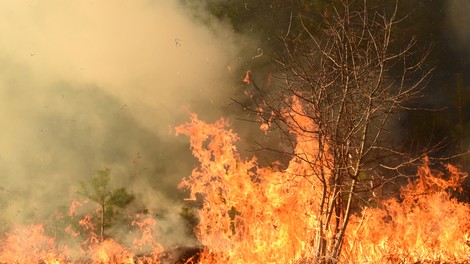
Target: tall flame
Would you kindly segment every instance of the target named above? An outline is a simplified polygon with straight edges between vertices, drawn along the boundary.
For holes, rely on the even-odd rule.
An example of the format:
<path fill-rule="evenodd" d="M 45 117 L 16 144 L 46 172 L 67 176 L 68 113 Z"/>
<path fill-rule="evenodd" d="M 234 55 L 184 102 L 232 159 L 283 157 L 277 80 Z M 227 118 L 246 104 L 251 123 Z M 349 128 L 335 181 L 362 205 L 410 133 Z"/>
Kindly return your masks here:
<path fill-rule="evenodd" d="M 318 202 L 320 198 L 312 179 L 304 176 L 312 172 L 311 164 L 302 161 L 311 155 L 311 150 L 315 150 L 315 142 L 298 139 L 299 157 L 292 160 L 286 170 L 281 170 L 276 166 L 265 168 L 259 167 L 255 157 L 251 159 L 242 159 L 233 144 L 239 139 L 234 132 L 226 129 L 228 122 L 222 119 L 214 124 L 208 124 L 198 119 L 196 115 L 192 115 L 190 123 L 177 128 L 177 133 L 189 135 L 193 154 L 202 164 L 193 171 L 192 175 L 181 183 L 180 187 L 188 188 L 191 192 L 190 198 L 194 199 L 199 195 L 204 196 L 204 204 L 200 214 L 200 222 L 196 231 L 198 237 L 207 250 L 201 257 L 200 263 L 294 263 L 309 256 L 313 248 L 317 219 Z"/>
<path fill-rule="evenodd" d="M 426 158 L 425 163 L 418 171 L 418 179 L 401 189 L 401 201 L 390 199 L 383 202 L 382 207 L 376 208 L 364 209 L 361 216 L 354 217 L 344 254 L 349 259 L 353 259 L 358 263 L 380 263 L 388 261 L 395 263 L 399 262 L 414 263 L 427 261 L 437 263 L 443 262 L 448 263 L 457 263 L 470 261 L 470 206 L 457 201 L 450 196 L 449 189 L 458 190 L 467 175 L 462 173 L 452 165 L 447 165 L 448 179 L 444 181 L 442 172 L 434 176 L 431 171 Z"/>
<path fill-rule="evenodd" d="M 278 164 L 262 168 L 255 157 L 243 159 L 234 146 L 239 139 L 236 133 L 229 129 L 229 121 L 222 119 L 212 124 L 199 120 L 195 114 L 191 115 L 191 121 L 177 128 L 177 133 L 189 135 L 192 153 L 200 163 L 189 176 L 181 182 L 180 187 L 190 189 L 190 199 L 202 199 L 202 207 L 199 212 L 199 223 L 195 231 L 204 248 L 197 263 L 297 263 L 314 262 L 318 241 L 319 223 L 323 222 L 320 203 L 323 191 L 320 178 L 310 176 L 322 174 L 328 181 L 332 160 L 328 153 L 328 146 L 322 146 L 304 131 L 312 131 L 317 128 L 303 113 L 299 104 L 295 100 L 288 121 L 293 123 L 291 132 L 295 137 L 295 151 L 297 155 L 284 168 Z M 400 197 L 380 201 L 377 206 L 364 208 L 352 216 L 345 234 L 340 261 L 344 263 L 468 263 L 470 256 L 470 205 L 459 202 L 451 196 L 451 191 L 461 191 L 461 183 L 468 176 L 451 165 L 446 165 L 446 173 L 431 170 L 427 157 L 418 171 L 416 179 L 410 182 L 400 190 Z M 137 214 L 130 225 L 139 229 L 131 245 L 121 244 L 110 238 L 101 241 L 95 232 L 96 228 L 92 216 L 82 215 L 76 211 L 87 202 L 73 202 L 68 213 L 72 220 L 76 220 L 81 227 L 78 231 L 69 226 L 66 231 L 74 240 L 83 239 L 81 246 L 83 251 L 79 261 L 72 257 L 67 247 L 57 245 L 56 239 L 47 235 L 43 225 L 19 226 L 14 227 L 0 239 L 0 263 L 150 263 L 162 262 L 163 247 L 156 240 L 156 220 L 149 214 Z M 333 239 L 334 233 L 326 229 L 323 239 Z"/>
<path fill-rule="evenodd" d="M 284 170 L 280 166 L 260 167 L 255 157 L 249 159 L 241 158 L 234 145 L 240 139 L 233 131 L 228 129 L 229 123 L 223 119 L 211 124 L 201 121 L 193 114 L 190 122 L 178 127 L 176 131 L 189 136 L 192 153 L 200 162 L 189 177 L 183 180 L 179 187 L 190 189 L 190 199 L 202 199 L 203 206 L 199 213 L 200 220 L 195 233 L 205 248 L 199 263 L 297 263 L 314 259 L 313 253 L 317 245 L 316 231 L 320 220 L 319 207 L 320 195 L 318 178 L 308 176 L 315 175 L 317 170 L 327 170 L 331 158 L 326 155 L 322 160 L 316 157 L 321 146 L 310 137 L 305 137 L 302 131 L 311 131 L 314 125 L 304 118 L 300 108 L 295 111 L 299 116 L 291 115 L 292 121 L 301 124 L 300 130 L 290 131 L 296 135 L 296 155 Z M 419 168 L 417 181 L 410 183 L 401 190 L 401 199 L 389 199 L 382 202 L 381 206 L 374 208 L 365 208 L 352 217 L 345 236 L 341 260 L 348 263 L 416 263 L 422 261 L 433 263 L 446 262 L 464 262 L 470 259 L 470 206 L 451 199 L 448 189 L 458 190 L 466 175 L 451 165 L 447 165 L 448 179 L 444 179 L 442 174 L 433 175 L 426 159 L 423 166 Z M 332 239 L 332 234 L 325 234 L 327 239 Z"/>

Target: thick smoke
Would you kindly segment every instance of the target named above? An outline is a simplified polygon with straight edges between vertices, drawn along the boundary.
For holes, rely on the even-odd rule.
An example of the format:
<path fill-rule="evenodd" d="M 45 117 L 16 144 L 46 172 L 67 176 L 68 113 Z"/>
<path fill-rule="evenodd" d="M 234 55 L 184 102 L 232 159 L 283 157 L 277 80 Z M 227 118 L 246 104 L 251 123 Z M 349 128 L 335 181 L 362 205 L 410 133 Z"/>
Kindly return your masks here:
<path fill-rule="evenodd" d="M 227 105 L 234 86 L 230 84 L 234 78 L 232 70 L 236 68 L 237 49 L 230 29 L 222 25 L 197 24 L 175 1 L 124 0 L 74 1 L 50 0 L 5 0 L 0 2 L 0 121 L 2 125 L 0 132 L 0 203 L 2 224 L 30 223 L 47 217 L 70 204 L 71 200 L 77 197 L 78 182 L 91 176 L 99 169 L 110 168 L 113 181 L 118 185 L 127 186 L 149 209 L 177 214 L 180 206 L 176 201 L 180 198 L 176 188 L 179 181 L 190 173 L 192 162 L 185 140 L 171 135 L 171 128 L 186 120 L 188 111 L 199 112 L 206 120 L 222 116 L 223 108 Z M 169 240 L 183 231 L 176 231 L 163 239 Z M 174 222 L 175 216 L 164 217 Z"/>

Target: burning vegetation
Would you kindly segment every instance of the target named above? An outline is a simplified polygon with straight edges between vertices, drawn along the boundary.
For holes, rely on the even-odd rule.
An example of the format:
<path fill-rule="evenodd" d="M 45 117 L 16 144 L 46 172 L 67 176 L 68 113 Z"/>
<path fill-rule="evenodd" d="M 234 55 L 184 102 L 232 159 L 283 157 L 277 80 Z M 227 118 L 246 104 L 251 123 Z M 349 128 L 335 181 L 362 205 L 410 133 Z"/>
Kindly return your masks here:
<path fill-rule="evenodd" d="M 330 230 L 321 238 L 317 232 L 323 220 L 320 216 L 321 184 L 314 176 L 313 170 L 321 170 L 322 164 L 317 164 L 315 169 L 307 160 L 318 154 L 313 142 L 303 140 L 302 135 L 293 131 L 297 139 L 296 149 L 308 150 L 303 158 L 293 158 L 284 169 L 278 163 L 268 167 L 261 167 L 255 158 L 242 158 L 234 145 L 239 139 L 236 133 L 228 128 L 228 122 L 223 119 L 211 124 L 200 120 L 193 114 L 190 122 L 177 128 L 177 132 L 189 136 L 193 154 L 201 164 L 183 181 L 180 187 L 190 189 L 191 199 L 199 199 L 202 203 L 199 213 L 199 222 L 195 231 L 203 249 L 199 256 L 187 256 L 185 263 L 307 263 L 328 262 L 356 263 L 468 263 L 470 252 L 470 206 L 453 199 L 450 192 L 461 190 L 460 185 L 467 175 L 451 165 L 446 165 L 447 172 L 432 171 L 426 158 L 418 171 L 416 179 L 401 188 L 400 196 L 379 201 L 373 206 L 364 206 L 352 214 L 342 242 L 341 254 L 334 260 L 317 260 L 316 250 L 321 239 L 334 239 L 334 230 Z M 157 221 L 148 214 L 135 215 L 131 224 L 135 229 L 131 243 L 121 243 L 108 237 L 101 242 L 99 229 L 88 214 L 78 221 L 82 231 L 68 231 L 72 240 L 79 242 L 78 251 L 71 246 L 63 244 L 52 235 L 46 233 L 43 225 L 15 226 L 1 239 L 0 263 L 184 263 L 168 255 L 158 241 L 156 231 Z M 69 209 L 69 217 L 76 217 L 76 211 L 87 203 L 74 202 Z M 331 229 L 335 226 L 335 219 L 329 219 Z"/>
<path fill-rule="evenodd" d="M 287 162 L 261 166 L 256 157 L 246 158 L 237 151 L 236 144 L 239 138 L 224 118 L 212 124 L 202 121 L 193 113 L 189 122 L 176 128 L 176 133 L 188 136 L 192 153 L 199 163 L 188 177 L 182 180 L 179 187 L 189 191 L 189 199 L 199 203 L 194 231 L 202 249 L 165 249 L 158 241 L 158 219 L 147 209 L 129 215 L 120 220 L 127 229 L 112 236 L 108 229 L 121 209 L 133 202 L 135 197 L 123 188 L 109 189 L 109 170 L 102 170 L 89 182 L 82 182 L 80 194 L 89 200 L 73 201 L 67 214 L 68 224 L 62 231 L 39 223 L 27 226 L 16 225 L 4 230 L 0 245 L 0 264 L 19 263 L 199 263 L 204 264 L 229 263 L 468 263 L 470 259 L 470 205 L 453 198 L 452 193 L 462 191 L 461 184 L 468 175 L 452 165 L 444 165 L 445 172 L 433 170 L 426 155 L 411 158 L 387 142 L 394 119 L 407 107 L 407 102 L 420 96 L 430 72 L 423 66 L 427 53 L 420 57 L 413 50 L 416 43 L 413 39 L 402 49 L 392 49 L 397 42 L 392 29 L 400 20 L 397 16 L 397 4 L 393 10 L 367 10 L 367 0 L 358 12 L 349 8 L 354 5 L 346 0 L 325 15 L 319 33 L 310 32 L 307 21 L 290 17 L 289 31 L 281 38 L 286 49 L 279 59 L 282 87 L 274 92 L 265 92 L 258 85 L 251 71 L 247 71 L 243 82 L 256 90 L 257 94 L 246 92 L 254 106 L 246 108 L 253 111 L 266 135 L 277 129 L 286 148 L 280 153 L 290 158 Z M 384 183 L 407 176 L 400 171 L 417 165 L 417 173 L 393 195 L 381 193 Z M 379 174 L 385 171 L 396 172 L 393 176 Z M 273 84 L 271 75 L 267 87 Z"/>
<path fill-rule="evenodd" d="M 195 231 L 204 248 L 200 263 L 308 263 L 329 262 L 358 263 L 464 263 L 470 259 L 470 206 L 451 198 L 450 190 L 460 190 L 460 185 L 467 175 L 453 166 L 447 165 L 447 173 L 431 172 L 427 158 L 418 170 L 417 179 L 402 188 L 399 197 L 380 201 L 376 206 L 363 208 L 351 216 L 342 243 L 342 250 L 338 259 L 332 260 L 318 259 L 315 253 L 322 239 L 334 240 L 334 219 L 329 219 L 332 223 L 323 238 L 317 234 L 321 222 L 321 185 L 313 170 L 321 170 L 322 164 L 313 169 L 310 161 L 317 153 L 313 142 L 304 140 L 297 134 L 297 149 L 310 150 L 304 153 L 304 159 L 294 158 L 284 170 L 278 166 L 260 167 L 255 157 L 243 160 L 237 152 L 234 143 L 239 139 L 234 132 L 226 129 L 227 121 L 221 120 L 213 124 L 207 124 L 193 115 L 192 122 L 178 128 L 179 132 L 190 136 L 192 152 L 201 164 L 180 186 L 190 189 L 192 200 L 201 197 L 203 206 L 199 213 L 200 221 Z"/>

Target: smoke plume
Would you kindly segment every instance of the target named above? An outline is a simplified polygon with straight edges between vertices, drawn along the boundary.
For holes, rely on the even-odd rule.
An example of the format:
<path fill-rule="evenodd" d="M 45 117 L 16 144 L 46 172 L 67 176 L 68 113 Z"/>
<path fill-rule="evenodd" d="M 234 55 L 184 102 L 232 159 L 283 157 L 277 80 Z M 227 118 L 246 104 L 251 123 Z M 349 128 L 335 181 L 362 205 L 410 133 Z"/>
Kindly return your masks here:
<path fill-rule="evenodd" d="M 199 24 L 175 1 L 124 0 L 76 1 L 46 0 L 6 0 L 0 2 L 0 121 L 2 125 L 0 132 L 0 195 L 1 217 L 4 224 L 30 222 L 46 218 L 60 208 L 69 205 L 76 195 L 79 182 L 95 174 L 98 169 L 109 168 L 115 185 L 127 187 L 151 209 L 175 213 L 178 208 L 176 201 L 180 196 L 176 190 L 179 181 L 190 173 L 192 161 L 186 142 L 171 133 L 171 128 L 187 119 L 187 111 L 199 112 L 205 119 L 212 119 L 222 115 L 223 108 L 227 105 L 234 86 L 229 84 L 235 79 L 231 70 L 236 68 L 237 49 L 230 28 L 220 24 Z"/>

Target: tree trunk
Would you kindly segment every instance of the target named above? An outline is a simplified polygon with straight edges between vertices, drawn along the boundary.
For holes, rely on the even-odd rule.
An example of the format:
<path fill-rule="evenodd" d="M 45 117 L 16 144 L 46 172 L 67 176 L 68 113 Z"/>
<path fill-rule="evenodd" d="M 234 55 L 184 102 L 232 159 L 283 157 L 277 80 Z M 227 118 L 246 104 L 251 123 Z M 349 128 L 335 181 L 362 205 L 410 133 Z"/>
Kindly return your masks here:
<path fill-rule="evenodd" d="M 100 242 L 102 243 L 104 240 L 104 218 L 105 206 L 103 203 L 101 206 L 101 216 L 100 233 Z"/>

